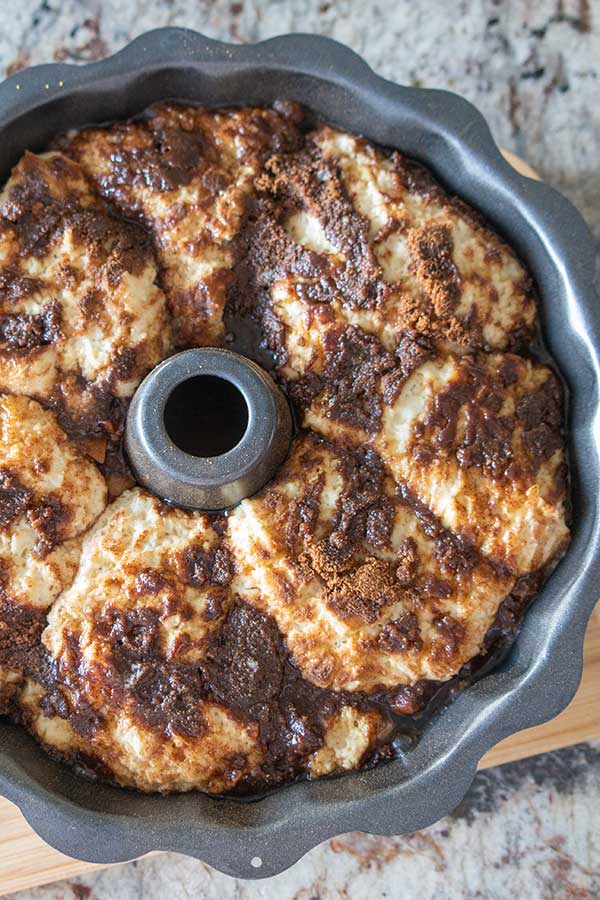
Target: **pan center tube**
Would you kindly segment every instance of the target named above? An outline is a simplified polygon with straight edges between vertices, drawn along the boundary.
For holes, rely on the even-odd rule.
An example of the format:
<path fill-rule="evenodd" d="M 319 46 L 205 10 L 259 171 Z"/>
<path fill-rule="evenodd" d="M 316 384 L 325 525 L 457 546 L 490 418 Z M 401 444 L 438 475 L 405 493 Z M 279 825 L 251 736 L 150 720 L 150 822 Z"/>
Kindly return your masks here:
<path fill-rule="evenodd" d="M 201 348 L 178 353 L 157 366 L 142 382 L 130 405 L 125 428 L 125 450 L 137 482 L 163 499 L 178 506 L 207 511 L 218 511 L 230 508 L 258 491 L 276 472 L 288 454 L 292 433 L 292 419 L 287 399 L 268 374 L 251 360 L 230 351 L 214 348 Z"/>

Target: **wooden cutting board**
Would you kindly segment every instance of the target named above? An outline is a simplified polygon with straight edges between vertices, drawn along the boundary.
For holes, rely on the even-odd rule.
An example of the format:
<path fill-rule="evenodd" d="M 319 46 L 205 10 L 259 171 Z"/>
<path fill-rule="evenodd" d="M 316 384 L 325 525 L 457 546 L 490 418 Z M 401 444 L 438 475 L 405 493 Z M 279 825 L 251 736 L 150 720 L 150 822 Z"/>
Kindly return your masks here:
<path fill-rule="evenodd" d="M 575 698 L 566 710 L 548 724 L 529 729 L 512 736 L 495 747 L 482 759 L 481 767 L 488 767 L 501 764 L 591 739 L 600 739 L 600 604 L 592 616 L 586 639 L 583 679 Z M 99 867 L 71 859 L 53 850 L 33 832 L 15 806 L 0 797 L 0 895 L 71 877 Z M 505 156 L 522 174 L 536 178 L 536 174 L 525 162 L 506 151 Z"/>

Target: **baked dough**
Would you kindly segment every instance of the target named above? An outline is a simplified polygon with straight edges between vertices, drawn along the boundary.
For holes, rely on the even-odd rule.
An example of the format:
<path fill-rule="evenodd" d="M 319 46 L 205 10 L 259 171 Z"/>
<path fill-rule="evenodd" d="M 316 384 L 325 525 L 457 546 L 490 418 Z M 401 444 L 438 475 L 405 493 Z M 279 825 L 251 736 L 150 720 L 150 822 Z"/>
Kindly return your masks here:
<path fill-rule="evenodd" d="M 132 121 L 90 129 L 58 139 L 51 153 L 23 156 L 0 199 L 0 389 L 0 678 L 0 705 L 29 729 L 47 750 L 87 775 L 142 790 L 253 794 L 297 780 L 376 765 L 418 738 L 429 709 L 450 698 L 494 661 L 515 636 L 526 607 L 568 544 L 564 404 L 559 375 L 535 356 L 536 302 L 531 280 L 512 250 L 474 210 L 445 192 L 419 163 L 323 124 L 310 131 L 295 104 L 216 111 L 164 102 Z M 119 454 L 127 403 L 144 373 L 178 348 L 227 345 L 270 367 L 293 403 L 298 428 L 288 458 L 270 484 L 223 516 L 170 507 L 133 483 Z"/>

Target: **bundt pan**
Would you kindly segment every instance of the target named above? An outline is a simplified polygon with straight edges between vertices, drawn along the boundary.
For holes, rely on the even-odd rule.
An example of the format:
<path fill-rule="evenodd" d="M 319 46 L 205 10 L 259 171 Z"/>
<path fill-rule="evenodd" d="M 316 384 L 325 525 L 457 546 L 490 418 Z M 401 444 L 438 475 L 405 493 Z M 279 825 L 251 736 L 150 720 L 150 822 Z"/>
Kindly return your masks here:
<path fill-rule="evenodd" d="M 303 35 L 281 37 L 253 46 L 232 46 L 186 30 L 166 29 L 147 34 L 110 59 L 88 66 L 47 65 L 18 73 L 0 85 L 0 176 L 4 180 L 24 149 L 39 150 L 65 129 L 134 115 L 156 100 L 178 98 L 209 105 L 268 104 L 280 97 L 296 99 L 330 122 L 423 160 L 447 188 L 479 208 L 519 253 L 538 283 L 543 333 L 569 387 L 569 439 L 573 492 L 573 538 L 567 553 L 528 612 L 518 640 L 500 667 L 462 693 L 449 709 L 432 719 L 418 745 L 403 757 L 374 769 L 336 779 L 299 783 L 252 803 L 192 794 L 166 797 L 138 794 L 86 781 L 52 760 L 20 729 L 0 721 L 0 793 L 17 804 L 41 838 L 68 855 L 100 863 L 123 861 L 157 849 L 190 854 L 231 875 L 245 878 L 278 874 L 322 840 L 351 829 L 390 835 L 421 829 L 451 811 L 465 795 L 482 755 L 505 736 L 552 718 L 568 704 L 580 681 L 584 632 L 595 601 L 600 577 L 600 523 L 598 492 L 600 481 L 599 367 L 600 307 L 594 288 L 595 256 L 591 235 L 576 210 L 551 188 L 519 176 L 502 158 L 482 117 L 468 102 L 448 92 L 401 87 L 377 77 L 360 58 L 342 46 L 325 38 Z"/>

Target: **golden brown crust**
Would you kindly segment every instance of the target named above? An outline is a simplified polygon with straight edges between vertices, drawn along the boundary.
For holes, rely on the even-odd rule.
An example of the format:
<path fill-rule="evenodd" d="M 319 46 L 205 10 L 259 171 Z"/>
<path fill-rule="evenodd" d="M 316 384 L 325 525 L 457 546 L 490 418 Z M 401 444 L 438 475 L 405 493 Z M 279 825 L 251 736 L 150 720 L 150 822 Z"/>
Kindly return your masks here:
<path fill-rule="evenodd" d="M 239 229 L 253 186 L 253 181 L 269 154 L 290 149 L 298 140 L 299 108 L 281 103 L 277 109 L 247 108 L 215 111 L 165 102 L 147 111 L 143 118 L 102 129 L 84 130 L 62 145 L 68 155 L 79 161 L 100 192 L 119 211 L 142 222 L 152 235 L 173 319 L 177 346 L 203 346 L 223 342 L 224 332 L 222 318 L 233 259 L 230 245 Z"/>
<path fill-rule="evenodd" d="M 286 344 L 301 376 L 292 379 L 287 388 L 296 405 L 300 422 L 332 441 L 351 447 L 373 446 L 398 483 L 409 487 L 450 529 L 465 536 L 497 563 L 505 566 L 517 576 L 542 568 L 563 552 L 568 536 L 566 520 L 567 472 L 564 450 L 562 389 L 554 372 L 548 366 L 511 354 L 437 354 L 428 340 L 407 332 L 395 357 L 383 348 L 379 341 L 354 326 L 342 326 L 322 317 L 312 320 L 310 357 L 300 352 L 293 340 Z M 290 373 L 289 361 L 280 371 Z"/>
<path fill-rule="evenodd" d="M 408 493 L 401 494 L 376 455 L 344 450 L 307 433 L 297 440 L 291 455 L 275 480 L 256 497 L 242 502 L 231 516 L 230 531 L 239 569 L 233 585 L 239 594 L 274 617 L 287 640 L 294 659 L 307 678 L 325 687 L 371 692 L 428 679 L 445 680 L 482 649 L 485 636 L 503 599 L 510 593 L 516 581 L 510 574 L 497 571 L 467 543 L 446 529 Z M 456 620 L 461 640 L 448 640 L 448 622 Z"/>
<path fill-rule="evenodd" d="M 73 578 L 78 565 L 81 536 L 100 514 L 106 503 L 107 490 L 104 480 L 94 464 L 66 436 L 57 423 L 54 415 L 34 401 L 20 396 L 0 395 L 0 711 L 7 703 L 23 679 L 35 666 L 47 609 Z"/>
<path fill-rule="evenodd" d="M 315 319 L 356 326 L 378 337 L 387 351 L 396 352 L 407 332 L 414 332 L 440 348 L 475 348 L 522 349 L 532 337 L 535 320 L 535 299 L 527 275 L 509 248 L 463 204 L 445 194 L 427 173 L 397 153 L 388 156 L 362 140 L 324 126 L 309 136 L 300 151 L 272 156 L 255 183 L 258 191 L 251 217 L 236 241 L 235 279 L 230 288 L 230 302 L 237 307 L 263 310 L 270 316 L 266 336 L 287 378 L 304 369 L 308 358 L 306 327 Z"/>
<path fill-rule="evenodd" d="M 43 640 L 47 652 L 36 673 L 33 667 L 20 703 L 25 724 L 47 745 L 76 764 L 84 756 L 103 777 L 144 790 L 185 790 L 196 786 L 215 793 L 279 784 L 302 774 L 328 734 L 328 720 L 341 706 L 340 699 L 305 680 L 289 661 L 287 649 L 274 620 L 240 598 L 234 586 L 239 560 L 221 520 L 166 507 L 146 492 L 138 489 L 123 494 L 100 518 L 84 542 L 80 567 L 73 584 L 52 608 Z M 384 717 L 374 709 L 368 721 Z"/>
<path fill-rule="evenodd" d="M 0 389 L 31 395 L 55 409 L 66 427 L 75 434 L 112 436 L 122 428 L 123 401 L 131 396 L 143 376 L 169 352 L 170 342 L 163 295 L 155 284 L 156 268 L 146 236 L 137 226 L 112 217 L 98 201 L 79 165 L 58 152 L 39 156 L 27 153 L 15 168 L 0 198 Z"/>
<path fill-rule="evenodd" d="M 330 165 L 335 165 L 356 209 L 368 218 L 370 244 L 381 267 L 383 280 L 389 289 L 380 311 L 359 323 L 379 336 L 390 350 L 405 331 L 412 328 L 443 345 L 450 344 L 472 348 L 523 349 L 532 337 L 535 321 L 536 303 L 530 279 L 508 246 L 486 225 L 478 214 L 460 199 L 449 196 L 423 167 L 396 151 L 388 155 L 364 140 L 323 126 L 311 138 Z"/>
<path fill-rule="evenodd" d="M 448 356 L 426 362 L 409 377 L 382 417 L 381 430 L 374 443 L 396 478 L 404 483 L 439 517 L 445 526 L 473 541 L 483 553 L 518 576 L 541 569 L 562 553 L 568 539 L 565 510 L 567 484 L 562 429 L 563 403 L 561 387 L 554 373 L 546 366 L 507 353 L 458 357 Z"/>
<path fill-rule="evenodd" d="M 29 725 L 37 731 L 47 729 L 49 720 L 61 719 L 77 734 L 76 746 L 102 762 L 120 783 L 147 789 L 183 789 L 194 786 L 216 791 L 230 789 L 259 755 L 255 729 L 235 720 L 224 706 L 211 698 L 200 666 L 213 633 L 224 623 L 232 598 L 228 589 L 234 566 L 227 546 L 205 516 L 171 509 L 139 488 L 122 495 L 100 518 L 84 542 L 79 570 L 71 587 L 53 607 L 43 640 L 56 669 L 56 676 L 41 680 L 45 690 L 36 716 L 29 706 Z"/>

